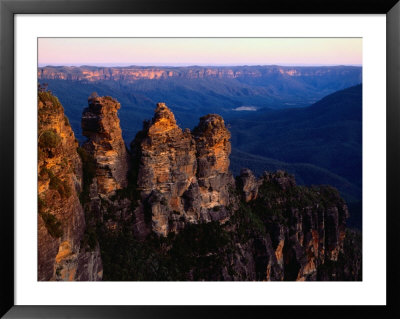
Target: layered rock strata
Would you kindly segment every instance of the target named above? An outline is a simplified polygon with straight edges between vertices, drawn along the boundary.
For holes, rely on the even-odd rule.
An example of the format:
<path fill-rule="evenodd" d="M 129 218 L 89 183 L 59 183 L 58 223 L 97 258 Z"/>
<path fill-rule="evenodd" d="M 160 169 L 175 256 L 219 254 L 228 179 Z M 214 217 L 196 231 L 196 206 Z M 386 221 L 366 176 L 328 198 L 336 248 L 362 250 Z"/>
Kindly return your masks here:
<path fill-rule="evenodd" d="M 84 214 L 78 196 L 82 188 L 82 164 L 77 151 L 78 144 L 60 103 L 50 92 L 39 91 L 38 96 L 38 239 L 38 281 L 59 280 L 100 280 L 102 276 L 102 265 L 98 245 L 93 251 L 88 251 L 81 244 L 86 227 Z M 82 266 L 83 259 L 91 259 L 92 263 Z"/>
<path fill-rule="evenodd" d="M 164 103 L 158 103 L 154 116 L 151 123 L 146 123 L 141 134 L 142 138 L 138 138 L 133 146 L 136 150 L 133 156 L 138 156 L 140 163 L 137 182 L 138 188 L 141 192 L 141 198 L 145 201 L 146 209 L 151 211 L 152 219 L 152 230 L 159 234 L 167 235 L 171 227 L 179 228 L 180 223 L 179 218 L 182 217 L 186 220 L 197 220 L 196 212 L 186 214 L 184 203 L 182 197 L 192 184 L 197 184 L 196 174 L 197 164 L 195 143 L 191 135 L 189 130 L 182 131 L 178 126 L 172 112 L 166 107 Z M 175 220 L 175 225 L 169 225 L 170 220 Z"/>
<path fill-rule="evenodd" d="M 200 188 L 201 206 L 210 209 L 219 206 L 227 206 L 229 202 L 228 185 L 233 185 L 233 178 L 229 170 L 229 157 L 231 150 L 230 137 L 230 133 L 225 126 L 224 121 L 221 116 L 214 114 L 210 114 L 201 118 L 198 126 L 194 129 L 193 133 L 196 145 L 198 168 L 197 172 L 198 182 Z"/>
<path fill-rule="evenodd" d="M 128 187 L 128 177 L 130 157 L 123 140 L 118 111 L 121 106 L 118 101 L 108 96 L 100 97 L 93 93 L 88 100 L 88 107 L 83 110 L 82 119 L 81 123 L 83 135 L 87 137 L 87 141 L 82 146 L 82 152 L 85 153 L 87 171 L 91 171 L 90 176 L 87 176 L 84 203 L 84 207 L 87 217 L 87 221 L 94 233 L 98 233 L 97 225 L 105 226 L 106 231 L 114 231 L 118 230 L 124 222 L 132 219 L 132 198 L 117 196 L 118 192 L 124 190 Z"/>
<path fill-rule="evenodd" d="M 280 170 L 275 173 L 265 173 L 256 183 L 250 170 L 242 170 L 239 180 L 244 182 L 239 183 L 242 195 L 252 210 L 259 213 L 268 235 L 262 241 L 258 240 L 257 246 L 262 247 L 261 251 L 265 252 L 264 262 L 266 269 L 263 280 L 295 280 L 300 281 L 317 279 L 318 269 L 326 263 L 336 262 L 340 253 L 343 253 L 343 245 L 345 237 L 346 223 L 348 216 L 348 208 L 335 189 L 327 186 L 308 188 L 296 185 L 294 177 Z M 257 199 L 253 198 L 249 199 L 249 194 L 258 194 Z M 274 254 L 269 253 L 273 247 Z"/>
<path fill-rule="evenodd" d="M 314 67 L 256 66 L 232 67 L 137 67 L 133 66 L 123 67 L 87 67 L 83 66 L 79 67 L 69 66 L 57 67 L 47 66 L 38 68 L 38 79 L 74 80 L 91 82 L 105 80 L 121 81 L 132 82 L 145 79 L 148 80 L 155 80 L 172 78 L 183 79 L 192 79 L 215 78 L 227 79 L 244 78 L 255 78 L 270 77 L 280 75 L 292 77 L 299 77 L 322 76 L 329 74 L 342 75 L 351 75 L 354 73 L 361 73 L 356 69 L 351 69 L 340 67 L 324 67 L 326 68 Z"/>
<path fill-rule="evenodd" d="M 211 115 L 201 118 L 199 125 L 192 134 L 189 129 L 182 130 L 176 123 L 175 117 L 169 108 L 163 103 L 158 103 L 152 122 L 145 122 L 143 129 L 137 136 L 131 145 L 133 157 L 139 160 L 137 185 L 143 202 L 143 207 L 136 215 L 147 214 L 151 216 L 151 228 L 155 233 L 165 236 L 170 232 L 178 231 L 184 227 L 186 223 L 197 223 L 202 221 L 219 220 L 226 218 L 227 214 L 225 207 L 229 201 L 228 186 L 233 183 L 233 178 L 229 172 L 230 136 L 221 117 L 217 115 Z"/>
<path fill-rule="evenodd" d="M 82 118 L 82 127 L 83 135 L 89 139 L 84 143 L 83 147 L 88 153 L 92 155 L 96 162 L 96 168 L 95 181 L 98 194 L 107 195 L 113 194 L 116 190 L 126 187 L 128 183 L 127 179 L 128 165 L 129 161 L 125 145 L 123 140 L 117 112 L 120 107 L 120 103 L 114 99 L 108 96 L 102 97 L 94 96 L 89 98 L 88 102 L 89 106 L 83 111 Z"/>

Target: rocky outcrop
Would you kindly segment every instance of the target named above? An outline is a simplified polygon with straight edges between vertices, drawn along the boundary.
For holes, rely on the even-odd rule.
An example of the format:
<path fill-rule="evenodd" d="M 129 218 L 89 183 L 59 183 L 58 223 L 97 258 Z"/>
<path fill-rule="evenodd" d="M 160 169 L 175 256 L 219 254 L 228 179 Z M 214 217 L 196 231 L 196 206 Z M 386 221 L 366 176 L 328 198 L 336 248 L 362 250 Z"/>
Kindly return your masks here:
<path fill-rule="evenodd" d="M 278 268 L 278 277 L 283 276 L 283 280 L 317 280 L 318 268 L 328 262 L 337 262 L 340 253 L 343 253 L 343 245 L 345 237 L 346 221 L 348 217 L 348 209 L 336 190 L 328 186 L 309 188 L 296 185 L 294 177 L 283 171 L 278 171 L 274 173 L 265 173 L 255 184 L 250 170 L 242 171 L 240 179 L 245 181 L 240 184 L 242 196 L 246 199 L 249 192 L 249 185 L 252 185 L 253 194 L 257 188 L 258 198 L 247 201 L 250 209 L 258 214 L 265 226 L 275 252 L 276 262 L 272 258 L 272 265 Z M 269 269 L 268 274 L 272 274 Z M 245 182 L 250 180 L 254 182 Z"/>
<path fill-rule="evenodd" d="M 290 175 L 286 172 L 281 170 L 279 170 L 274 173 L 266 172 L 264 172 L 264 173 L 261 180 L 259 182 L 260 185 L 265 182 L 266 183 L 271 183 L 271 184 L 279 186 L 279 188 L 285 191 L 296 186 L 296 182 L 294 176 Z"/>
<path fill-rule="evenodd" d="M 84 143 L 83 147 L 94 159 L 96 163 L 96 173 L 93 182 L 97 184 L 97 193 L 103 195 L 107 195 L 114 194 L 116 190 L 126 187 L 128 183 L 127 179 L 128 165 L 129 161 L 125 145 L 123 140 L 117 112 L 120 107 L 120 103 L 108 96 L 104 97 L 93 96 L 88 99 L 89 106 L 84 109 L 82 117 L 82 127 L 83 135 L 87 137 L 88 141 Z"/>
<path fill-rule="evenodd" d="M 176 232 L 169 232 L 167 238 L 151 237 L 138 242 L 132 239 L 128 240 L 125 246 L 112 246 L 115 250 L 108 252 L 121 262 L 123 277 L 138 280 L 239 281 L 303 281 L 326 280 L 361 280 L 361 265 L 360 250 L 354 249 L 359 243 L 353 235 L 348 241 L 343 231 L 348 212 L 345 204 L 336 190 L 328 186 L 312 187 L 297 186 L 293 177 L 285 172 L 279 171 L 274 173 L 266 173 L 252 185 L 258 185 L 257 197 L 246 202 L 243 190 L 239 187 L 231 191 L 230 204 L 227 208 L 231 213 L 225 222 L 214 221 L 191 223 L 185 222 L 185 227 Z M 159 193 L 152 192 L 149 198 L 160 214 L 168 214 L 168 205 L 160 205 L 162 198 Z M 120 243 L 129 238 L 126 233 L 111 238 L 110 242 Z M 244 171 L 243 177 L 252 175 L 251 171 Z M 112 272 L 113 280 L 120 278 Z"/>
<path fill-rule="evenodd" d="M 81 244 L 86 227 L 84 214 L 78 196 L 82 189 L 82 165 L 77 150 L 78 144 L 60 103 L 50 92 L 39 91 L 38 96 L 38 229 L 38 280 L 78 280 L 79 275 L 91 280 L 100 280 L 102 276 L 102 266 L 101 259 L 97 258 L 94 262 L 83 270 L 79 270 L 79 264 L 86 254 L 88 258 L 100 253 L 98 249 L 88 253 L 84 253 L 85 248 Z"/>
<path fill-rule="evenodd" d="M 195 143 L 189 130 L 182 131 L 178 126 L 173 114 L 164 103 L 158 103 L 152 122 L 146 122 L 143 129 L 132 143 L 133 157 L 139 162 L 137 184 L 143 202 L 142 209 L 151 215 L 151 229 L 158 234 L 167 235 L 169 231 L 173 231 L 183 226 L 183 220 L 197 220 L 195 213 L 186 212 L 182 196 L 196 180 L 196 171 L 197 167 Z"/>
<path fill-rule="evenodd" d="M 88 139 L 82 146 L 80 153 L 83 159 L 85 178 L 84 182 L 83 205 L 87 217 L 86 220 L 92 237 L 98 237 L 99 233 L 118 231 L 127 220 L 131 220 L 133 215 L 132 208 L 133 199 L 121 196 L 120 192 L 127 194 L 130 157 L 122 137 L 118 112 L 121 106 L 118 101 L 108 96 L 100 97 L 93 93 L 88 100 L 88 107 L 83 110 L 81 126 L 83 134 Z M 103 230 L 99 231 L 99 224 Z"/>
<path fill-rule="evenodd" d="M 140 142 L 140 158 L 141 164 L 138 176 L 138 186 L 144 197 L 148 197 L 152 191 L 157 190 L 160 194 L 168 197 L 168 204 L 173 209 L 179 211 L 183 209 L 182 203 L 179 199 L 188 188 L 190 184 L 196 180 L 196 167 L 197 169 L 195 144 L 189 130 L 182 131 L 177 125 L 173 114 L 162 102 L 157 105 L 153 119 L 143 131 L 144 137 Z"/>
<path fill-rule="evenodd" d="M 237 179 L 237 183 L 242 192 L 242 197 L 245 202 L 248 202 L 257 198 L 258 193 L 259 183 L 254 175 L 252 171 L 246 168 L 243 168 L 240 173 L 240 174 Z"/>
<path fill-rule="evenodd" d="M 199 126 L 191 133 L 189 129 L 182 130 L 176 123 L 175 117 L 169 108 L 163 103 L 158 103 L 152 122 L 145 122 L 142 130 L 131 144 L 132 156 L 139 162 L 137 184 L 143 202 L 142 209 L 137 212 L 138 219 L 144 219 L 140 215 L 146 213 L 151 216 L 151 228 L 155 233 L 165 236 L 170 232 L 174 232 L 183 228 L 186 223 L 197 223 L 201 221 L 220 220 L 228 216 L 225 207 L 229 201 L 228 186 L 234 182 L 229 171 L 230 135 L 224 124 L 223 119 L 217 115 L 209 115 L 201 118 Z"/>

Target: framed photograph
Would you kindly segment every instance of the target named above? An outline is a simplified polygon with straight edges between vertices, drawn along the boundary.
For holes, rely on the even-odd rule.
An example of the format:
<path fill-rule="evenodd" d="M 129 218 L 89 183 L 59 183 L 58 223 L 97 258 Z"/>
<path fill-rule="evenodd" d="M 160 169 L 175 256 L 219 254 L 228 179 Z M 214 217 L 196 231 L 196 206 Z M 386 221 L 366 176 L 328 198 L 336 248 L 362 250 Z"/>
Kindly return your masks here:
<path fill-rule="evenodd" d="M 2 314 L 6 318 L 72 317 L 125 318 L 171 317 L 190 318 L 270 315 L 309 317 L 311 311 L 327 317 L 351 317 L 372 314 L 385 318 L 398 317 L 397 271 L 398 209 L 396 184 L 399 178 L 399 91 L 400 5 L 395 1 L 350 1 L 344 5 L 332 1 L 316 4 L 308 1 L 224 6 L 217 3 L 188 4 L 177 1 L 116 1 L 1 1 L 1 148 L 2 212 L 4 252 L 2 262 Z"/>

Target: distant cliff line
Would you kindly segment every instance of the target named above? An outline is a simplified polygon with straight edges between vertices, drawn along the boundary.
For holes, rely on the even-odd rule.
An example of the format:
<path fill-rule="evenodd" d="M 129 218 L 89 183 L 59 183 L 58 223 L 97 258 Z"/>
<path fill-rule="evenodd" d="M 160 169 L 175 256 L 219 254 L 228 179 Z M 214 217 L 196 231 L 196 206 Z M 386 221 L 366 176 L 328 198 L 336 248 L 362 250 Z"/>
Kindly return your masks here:
<path fill-rule="evenodd" d="M 279 75 L 291 77 L 332 76 L 339 76 L 354 75 L 359 76 L 360 83 L 362 79 L 362 67 L 356 66 L 290 66 L 264 65 L 262 66 L 190 66 L 186 67 L 140 66 L 115 67 L 79 66 L 47 66 L 38 68 L 38 79 L 41 79 L 87 81 L 92 82 L 104 80 L 115 80 L 134 81 L 146 79 L 147 80 L 155 80 L 173 78 L 193 79 L 210 78 L 228 79 L 249 78 L 267 78 Z"/>

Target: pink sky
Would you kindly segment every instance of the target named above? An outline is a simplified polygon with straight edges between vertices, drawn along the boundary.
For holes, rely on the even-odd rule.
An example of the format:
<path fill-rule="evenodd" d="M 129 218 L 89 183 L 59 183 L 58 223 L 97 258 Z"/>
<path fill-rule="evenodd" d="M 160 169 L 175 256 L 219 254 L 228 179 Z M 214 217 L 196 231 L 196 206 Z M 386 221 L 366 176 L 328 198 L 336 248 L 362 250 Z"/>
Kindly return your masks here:
<path fill-rule="evenodd" d="M 239 65 L 258 65 L 262 64 L 295 65 L 362 65 L 362 38 L 357 38 L 38 38 L 38 66 L 51 65 L 121 65 Z"/>

